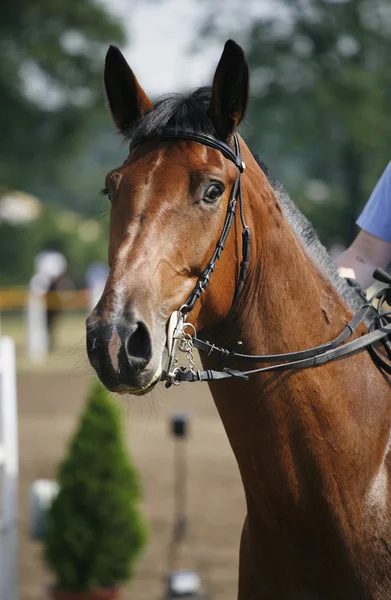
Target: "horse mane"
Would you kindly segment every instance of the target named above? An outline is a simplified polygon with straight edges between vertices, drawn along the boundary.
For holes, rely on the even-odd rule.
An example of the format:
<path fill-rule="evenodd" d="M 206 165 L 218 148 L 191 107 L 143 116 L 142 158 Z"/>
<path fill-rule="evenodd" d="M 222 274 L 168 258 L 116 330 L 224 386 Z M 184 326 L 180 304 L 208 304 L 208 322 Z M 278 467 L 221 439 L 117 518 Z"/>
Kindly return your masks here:
<path fill-rule="evenodd" d="M 196 133 L 205 133 L 217 137 L 217 133 L 207 113 L 211 97 L 211 87 L 200 87 L 188 95 L 172 94 L 163 96 L 156 101 L 152 110 L 144 115 L 130 128 L 125 133 L 125 139 L 129 140 L 151 136 L 158 136 L 163 127 L 169 126 L 187 129 Z M 365 300 L 359 284 L 354 283 L 350 286 L 345 279 L 339 276 L 337 266 L 321 242 L 311 223 L 300 211 L 281 184 L 277 181 L 268 167 L 254 154 L 255 159 L 262 170 L 275 193 L 283 209 L 285 215 L 296 235 L 310 256 L 326 275 L 339 295 L 344 299 L 352 311 L 357 311 L 362 305 Z"/>
<path fill-rule="evenodd" d="M 282 185 L 274 176 L 270 169 L 261 161 L 257 155 L 253 155 L 256 161 L 264 173 L 268 181 L 276 195 L 279 202 L 290 225 L 298 238 L 311 257 L 326 275 L 339 295 L 344 299 L 352 310 L 356 311 L 361 307 L 364 302 L 365 295 L 359 284 L 354 279 L 349 283 L 344 278 L 339 275 L 337 266 L 325 247 L 321 242 L 314 228 L 311 223 L 301 212 Z"/>

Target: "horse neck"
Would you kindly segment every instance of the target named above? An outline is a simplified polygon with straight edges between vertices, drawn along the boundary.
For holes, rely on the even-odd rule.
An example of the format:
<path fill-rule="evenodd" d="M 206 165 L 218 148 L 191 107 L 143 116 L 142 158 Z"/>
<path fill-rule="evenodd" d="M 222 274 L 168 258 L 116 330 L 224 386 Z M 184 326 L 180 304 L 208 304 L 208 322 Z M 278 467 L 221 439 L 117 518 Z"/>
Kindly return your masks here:
<path fill-rule="evenodd" d="M 378 376 L 365 352 L 356 357 L 314 369 L 276 374 L 259 374 L 247 381 L 217 382 L 211 385 L 212 393 L 238 462 L 246 493 L 248 505 L 257 504 L 256 513 L 270 515 L 264 508 L 272 503 L 288 513 L 304 490 L 320 504 L 324 495 L 331 494 L 329 476 L 324 474 L 346 467 L 352 472 L 352 463 L 357 457 L 357 473 L 362 477 L 369 475 L 378 464 L 371 464 L 366 472 L 363 461 L 367 454 L 367 444 L 361 433 L 369 428 L 367 417 L 373 397 L 364 392 L 366 368 L 370 368 L 374 381 Z M 253 236 L 250 274 L 234 315 L 225 330 L 218 335 L 217 343 L 230 348 L 237 339 L 243 341 L 243 352 L 250 354 L 284 353 L 310 348 L 332 339 L 341 332 L 351 313 L 326 276 L 307 252 L 288 222 L 272 189 L 251 157 L 246 157 L 251 183 L 244 186 L 246 213 Z M 388 392 L 379 379 L 371 384 L 378 388 L 381 407 L 371 423 L 371 434 L 381 440 L 379 448 L 387 445 L 388 430 L 380 423 L 389 409 Z M 331 465 L 342 447 L 347 464 Z"/>
<path fill-rule="evenodd" d="M 245 213 L 252 232 L 252 244 L 249 276 L 230 323 L 230 337 L 239 336 L 249 353 L 275 353 L 298 350 L 322 343 L 336 335 L 342 330 L 351 313 L 343 298 L 338 293 L 327 275 L 309 253 L 304 244 L 297 236 L 288 220 L 280 203 L 262 171 L 250 153 L 246 151 L 245 158 L 247 166 L 243 180 Z"/>

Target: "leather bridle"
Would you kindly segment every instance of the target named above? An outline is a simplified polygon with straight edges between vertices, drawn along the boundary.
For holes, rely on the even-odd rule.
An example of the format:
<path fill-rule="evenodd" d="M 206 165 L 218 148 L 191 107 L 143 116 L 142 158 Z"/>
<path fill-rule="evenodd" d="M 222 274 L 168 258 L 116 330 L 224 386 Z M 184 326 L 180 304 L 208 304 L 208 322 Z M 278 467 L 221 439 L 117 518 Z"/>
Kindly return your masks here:
<path fill-rule="evenodd" d="M 238 198 L 239 200 L 241 220 L 243 225 L 242 244 L 242 258 L 239 276 L 236 286 L 233 303 L 235 303 L 241 292 L 247 273 L 249 264 L 251 240 L 251 234 L 244 218 L 241 178 L 245 165 L 242 160 L 240 145 L 237 134 L 233 134 L 235 152 L 227 144 L 208 134 L 193 132 L 182 128 L 166 127 L 160 130 L 158 134 L 134 139 L 130 144 L 129 153 L 141 143 L 151 139 L 182 139 L 194 141 L 218 150 L 235 164 L 237 168 L 237 176 L 231 192 L 230 200 L 228 204 L 227 211 L 221 234 L 211 258 L 202 273 L 199 277 L 193 290 L 181 308 L 182 313 L 187 314 L 194 308 L 195 304 L 207 287 L 217 262 L 220 258 L 233 223 L 235 217 Z"/>
<path fill-rule="evenodd" d="M 234 151 L 225 143 L 209 134 L 195 133 L 186 129 L 173 127 L 164 127 L 156 134 L 133 139 L 130 144 L 129 152 L 133 151 L 140 143 L 152 139 L 182 139 L 194 141 L 218 150 L 237 166 L 237 176 L 233 186 L 222 231 L 212 255 L 186 302 L 173 314 L 175 323 L 172 333 L 172 340 L 168 340 L 169 362 L 167 370 L 162 376 L 162 380 L 166 380 L 166 386 L 177 385 L 184 381 L 212 381 L 230 378 L 247 380 L 252 374 L 304 369 L 320 366 L 329 362 L 350 356 L 366 348 L 377 365 L 391 375 L 391 345 L 388 338 L 391 334 L 391 313 L 382 312 L 384 303 L 391 304 L 391 277 L 381 269 L 375 270 L 374 277 L 388 286 L 375 294 L 370 301 L 364 303 L 335 339 L 310 349 L 282 354 L 268 355 L 248 355 L 238 352 L 242 342 L 238 342 L 234 350 L 228 350 L 204 340 L 199 339 L 193 326 L 186 322 L 187 316 L 208 285 L 217 262 L 220 258 L 234 221 L 238 200 L 243 229 L 242 238 L 242 261 L 233 299 L 233 306 L 237 301 L 247 276 L 250 257 L 251 235 L 244 216 L 241 176 L 245 168 L 242 158 L 239 140 L 237 134 L 233 133 Z M 177 366 L 176 352 L 180 350 L 191 356 L 193 347 L 219 359 L 221 365 L 220 370 L 195 370 L 191 358 L 190 368 Z M 225 366 L 228 361 L 238 362 L 277 363 L 269 366 L 242 371 Z M 346 342 L 355 332 L 360 324 L 369 320 L 369 332 L 356 339 Z M 383 341 L 386 355 L 381 355 L 373 344 Z M 374 300 L 378 303 L 377 308 L 373 304 Z M 193 336 L 186 332 L 191 329 Z"/>

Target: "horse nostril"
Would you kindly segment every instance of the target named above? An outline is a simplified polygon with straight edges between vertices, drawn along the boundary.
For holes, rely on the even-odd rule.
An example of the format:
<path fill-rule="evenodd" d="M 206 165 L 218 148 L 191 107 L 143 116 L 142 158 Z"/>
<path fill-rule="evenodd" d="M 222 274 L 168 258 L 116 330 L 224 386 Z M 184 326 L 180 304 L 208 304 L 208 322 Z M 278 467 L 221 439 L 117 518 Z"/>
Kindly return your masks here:
<path fill-rule="evenodd" d="M 134 329 L 129 335 L 126 341 L 126 350 L 129 363 L 132 366 L 144 367 L 151 360 L 152 354 L 151 342 L 149 332 L 146 326 L 143 322 L 139 321 L 134 324 Z"/>

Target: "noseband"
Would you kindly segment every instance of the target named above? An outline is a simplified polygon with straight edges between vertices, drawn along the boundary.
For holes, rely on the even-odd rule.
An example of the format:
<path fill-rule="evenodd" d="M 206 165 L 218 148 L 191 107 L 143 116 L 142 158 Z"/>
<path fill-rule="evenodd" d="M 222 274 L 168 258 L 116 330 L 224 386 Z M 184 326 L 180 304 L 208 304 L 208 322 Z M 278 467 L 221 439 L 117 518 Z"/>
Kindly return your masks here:
<path fill-rule="evenodd" d="M 241 222 L 243 227 L 242 238 L 242 261 L 233 299 L 234 306 L 242 290 L 248 271 L 250 255 L 251 235 L 244 217 L 241 176 L 245 168 L 242 158 L 239 140 L 237 134 L 233 134 L 235 151 L 222 141 L 208 134 L 196 133 L 185 129 L 173 127 L 164 127 L 157 134 L 134 139 L 130 142 L 129 152 L 133 151 L 140 143 L 152 139 L 180 139 L 191 140 L 219 151 L 237 166 L 237 177 L 233 186 L 222 231 L 212 255 L 186 302 L 172 316 L 169 323 L 168 342 L 169 360 L 167 370 L 162 376 L 162 380 L 166 380 L 166 387 L 179 384 L 184 381 L 211 381 L 231 378 L 247 380 L 252 374 L 303 369 L 320 366 L 329 362 L 350 356 L 366 348 L 377 365 L 391 375 L 391 344 L 389 340 L 391 333 L 391 312 L 381 312 L 385 303 L 391 304 L 391 277 L 379 268 L 373 275 L 378 281 L 385 283 L 387 287 L 376 293 L 371 300 L 363 305 L 335 339 L 304 351 L 273 355 L 248 355 L 218 347 L 211 343 L 198 338 L 192 324 L 186 322 L 187 317 L 208 285 L 217 262 L 221 256 L 235 217 L 237 204 L 239 200 Z M 221 363 L 221 370 L 194 370 L 192 351 L 194 347 L 201 351 L 218 358 Z M 224 366 L 229 360 L 247 362 L 267 363 L 272 362 L 278 364 L 245 371 L 240 371 Z M 368 333 L 354 340 L 344 343 L 368 317 L 371 322 Z M 178 350 L 186 353 L 189 363 L 188 367 L 178 365 L 177 355 Z M 381 340 L 383 344 L 386 357 L 380 354 L 374 344 Z M 378 303 L 377 308 L 372 305 L 376 299 Z M 242 344 L 238 341 L 237 348 Z M 188 333 L 189 328 L 193 334 Z"/>

